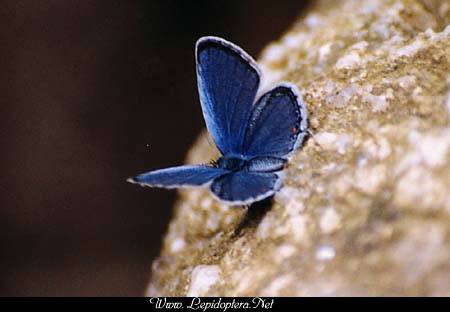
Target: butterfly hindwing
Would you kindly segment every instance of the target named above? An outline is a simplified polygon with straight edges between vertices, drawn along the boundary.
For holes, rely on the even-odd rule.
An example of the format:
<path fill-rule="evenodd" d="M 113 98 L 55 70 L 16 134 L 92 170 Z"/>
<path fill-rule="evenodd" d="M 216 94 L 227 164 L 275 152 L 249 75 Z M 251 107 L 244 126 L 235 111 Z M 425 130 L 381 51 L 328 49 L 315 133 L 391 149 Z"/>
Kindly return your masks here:
<path fill-rule="evenodd" d="M 248 164 L 247 170 L 251 172 L 274 172 L 279 171 L 283 169 L 287 161 L 286 159 L 276 157 L 266 156 L 261 156 L 259 157 L 255 157 L 250 160 Z"/>
<path fill-rule="evenodd" d="M 274 194 L 281 187 L 281 181 L 278 175 L 274 173 L 265 173 L 240 171 L 227 174 L 217 178 L 213 182 L 210 187 L 211 191 L 219 200 L 227 202 L 233 205 L 243 205 L 264 199 Z"/>
<path fill-rule="evenodd" d="M 254 105 L 252 111 L 243 143 L 243 154 L 247 157 L 263 156 L 284 157 L 288 156 L 302 141 L 306 133 L 307 125 L 307 115 L 305 106 L 297 92 L 296 87 L 285 83 L 276 87 L 262 95 Z"/>
<path fill-rule="evenodd" d="M 203 114 L 208 130 L 216 144 L 222 154 L 241 152 L 243 139 L 251 108 L 256 96 L 260 81 L 260 75 L 257 63 L 244 51 L 234 44 L 217 37 L 204 37 L 198 40 L 196 47 L 197 73 L 198 85 Z"/>
<path fill-rule="evenodd" d="M 145 186 L 171 188 L 190 186 L 201 186 L 222 175 L 228 173 L 228 171 L 213 167 L 200 165 L 186 165 L 184 166 L 174 167 L 152 171 L 138 175 L 138 176 L 129 179 L 129 182 L 136 183 Z"/>

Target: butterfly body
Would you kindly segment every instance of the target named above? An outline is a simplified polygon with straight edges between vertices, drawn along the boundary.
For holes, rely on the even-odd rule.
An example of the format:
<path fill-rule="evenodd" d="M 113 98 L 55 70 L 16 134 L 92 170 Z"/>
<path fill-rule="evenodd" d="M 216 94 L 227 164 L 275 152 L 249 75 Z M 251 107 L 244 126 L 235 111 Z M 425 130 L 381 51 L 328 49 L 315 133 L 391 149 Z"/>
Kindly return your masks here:
<path fill-rule="evenodd" d="M 248 168 L 249 161 L 244 159 L 240 157 L 237 157 L 233 155 L 224 155 L 216 161 L 217 167 L 231 172 L 244 171 Z"/>
<path fill-rule="evenodd" d="M 128 180 L 131 182 L 146 186 L 173 188 L 208 185 L 215 198 L 231 205 L 247 205 L 271 196 L 281 187 L 282 173 L 288 158 L 301 144 L 307 132 L 307 111 L 296 87 L 288 83 L 282 83 L 263 93 L 258 98 L 261 75 L 258 65 L 245 51 L 230 42 L 217 37 L 203 37 L 197 41 L 196 51 L 198 86 L 202 108 L 207 128 L 222 155 L 212 166 L 196 165 L 188 165 L 147 172 Z"/>
<path fill-rule="evenodd" d="M 248 159 L 243 158 L 232 155 L 225 155 L 220 158 L 215 162 L 215 166 L 218 168 L 230 171 L 231 172 L 243 171 L 256 172 L 274 172 L 282 170 L 287 160 L 281 158 L 271 157 L 256 157 Z"/>

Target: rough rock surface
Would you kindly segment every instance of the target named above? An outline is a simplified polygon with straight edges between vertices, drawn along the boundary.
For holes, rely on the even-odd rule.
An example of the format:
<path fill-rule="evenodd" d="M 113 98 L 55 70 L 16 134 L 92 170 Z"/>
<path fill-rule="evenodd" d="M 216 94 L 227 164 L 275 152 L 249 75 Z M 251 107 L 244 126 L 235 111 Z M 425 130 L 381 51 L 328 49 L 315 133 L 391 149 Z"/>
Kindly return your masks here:
<path fill-rule="evenodd" d="M 389 0 L 343 1 L 320 1 L 310 8 L 282 38 L 266 48 L 259 60 L 264 72 L 266 86 L 282 80 L 293 81 L 302 90 L 310 115 L 310 123 L 316 142 L 310 138 L 289 162 L 283 187 L 271 201 L 248 208 L 234 208 L 219 204 L 204 189 L 182 190 L 159 259 L 154 262 L 148 294 L 152 296 L 185 295 L 195 296 L 206 295 L 248 296 L 401 295 L 450 296 L 450 25 L 450 1 L 434 0 Z M 188 163 L 204 163 L 219 156 L 204 133 L 188 155 Z"/>

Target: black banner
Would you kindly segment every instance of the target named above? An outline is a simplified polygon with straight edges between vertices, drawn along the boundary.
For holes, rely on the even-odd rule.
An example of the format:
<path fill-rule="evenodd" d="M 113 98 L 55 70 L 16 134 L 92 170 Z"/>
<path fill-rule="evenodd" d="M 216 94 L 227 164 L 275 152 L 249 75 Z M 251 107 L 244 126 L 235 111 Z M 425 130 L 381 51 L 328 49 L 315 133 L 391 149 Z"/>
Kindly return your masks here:
<path fill-rule="evenodd" d="M 392 308 L 407 309 L 409 305 L 417 309 L 431 309 L 430 304 L 434 303 L 441 304 L 443 300 L 450 302 L 449 298 L 377 298 L 330 298 L 326 297 L 316 298 L 298 298 L 284 297 L 280 298 L 266 297 L 237 297 L 233 298 L 227 297 L 192 298 L 186 297 L 157 297 L 152 298 L 4 298 L 0 301 L 5 308 L 9 307 L 30 309 L 45 308 L 56 308 L 60 311 L 74 310 L 78 311 L 82 308 L 109 308 L 120 311 L 128 311 L 135 308 L 141 308 L 147 311 L 196 311 L 200 312 L 215 311 L 284 311 L 294 309 L 298 311 L 310 311 L 325 308 L 331 308 L 335 309 L 340 306 L 348 310 L 366 310 L 369 306 L 371 309 L 378 308 Z"/>

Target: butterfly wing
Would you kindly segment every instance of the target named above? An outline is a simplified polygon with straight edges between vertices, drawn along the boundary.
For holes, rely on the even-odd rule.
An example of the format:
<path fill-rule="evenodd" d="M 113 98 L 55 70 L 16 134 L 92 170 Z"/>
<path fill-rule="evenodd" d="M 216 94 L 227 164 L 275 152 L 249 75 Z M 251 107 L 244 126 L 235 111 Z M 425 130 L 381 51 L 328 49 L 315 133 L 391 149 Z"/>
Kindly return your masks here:
<path fill-rule="evenodd" d="M 248 157 L 265 156 L 282 157 L 286 157 L 298 147 L 302 142 L 307 130 L 307 114 L 306 107 L 298 93 L 297 88 L 293 85 L 285 83 L 274 88 L 261 96 L 252 108 L 247 130 L 243 142 L 243 154 Z"/>
<path fill-rule="evenodd" d="M 197 74 L 200 99 L 203 113 L 208 130 L 222 154 L 232 153 L 239 154 L 242 148 L 242 144 L 246 126 L 250 113 L 260 82 L 260 76 L 258 65 L 247 53 L 237 46 L 223 39 L 215 37 L 204 37 L 199 39 L 196 45 Z"/>
<path fill-rule="evenodd" d="M 201 186 L 220 176 L 228 173 L 228 171 L 213 167 L 198 165 L 184 165 L 186 166 L 181 166 L 152 171 L 138 175 L 138 176 L 128 179 L 129 182 L 139 184 L 143 186 L 171 188 L 190 186 Z"/>
<path fill-rule="evenodd" d="M 217 178 L 213 182 L 210 187 L 211 191 L 219 200 L 224 201 L 232 205 L 243 205 L 250 204 L 268 197 L 274 194 L 281 186 L 281 181 L 278 175 L 274 173 L 265 173 L 240 171 L 227 174 Z"/>

